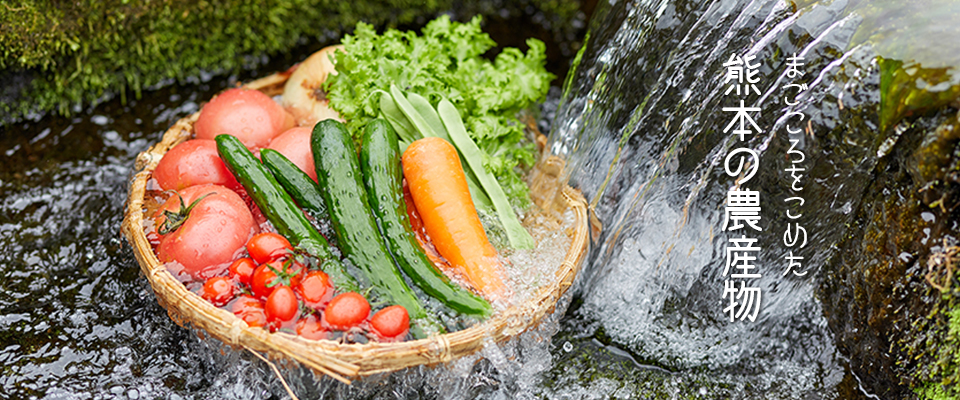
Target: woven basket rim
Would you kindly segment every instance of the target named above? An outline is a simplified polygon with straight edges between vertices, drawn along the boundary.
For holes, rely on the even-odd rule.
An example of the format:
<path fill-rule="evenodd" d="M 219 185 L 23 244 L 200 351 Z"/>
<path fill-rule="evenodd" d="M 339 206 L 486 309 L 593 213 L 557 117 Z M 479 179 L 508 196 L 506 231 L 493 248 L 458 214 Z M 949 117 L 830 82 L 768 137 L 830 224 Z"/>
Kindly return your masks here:
<path fill-rule="evenodd" d="M 468 329 L 417 340 L 394 343 L 340 344 L 330 340 L 316 341 L 281 332 L 271 333 L 259 327 L 251 327 L 230 312 L 216 307 L 189 290 L 160 263 L 148 241 L 143 229 L 144 198 L 148 180 L 163 154 L 175 145 L 192 137 L 194 123 L 199 115 L 198 111 L 175 123 L 155 145 L 138 155 L 130 186 L 121 230 L 133 248 L 136 259 L 161 305 L 178 325 L 188 324 L 232 346 L 265 353 L 270 357 L 292 359 L 313 370 L 347 383 L 353 378 L 398 370 L 417 365 L 436 365 L 476 352 L 490 339 L 500 342 L 538 325 L 542 318 L 552 312 L 557 302 L 573 283 L 587 249 L 588 225 L 587 204 L 580 192 L 564 184 L 560 186 L 559 194 L 568 209 L 574 211 L 575 223 L 570 247 L 556 273 L 556 279 L 537 290 L 525 303 L 513 306 Z M 277 73 L 246 84 L 245 88 L 260 90 L 269 95 L 280 94 L 289 73 Z"/>

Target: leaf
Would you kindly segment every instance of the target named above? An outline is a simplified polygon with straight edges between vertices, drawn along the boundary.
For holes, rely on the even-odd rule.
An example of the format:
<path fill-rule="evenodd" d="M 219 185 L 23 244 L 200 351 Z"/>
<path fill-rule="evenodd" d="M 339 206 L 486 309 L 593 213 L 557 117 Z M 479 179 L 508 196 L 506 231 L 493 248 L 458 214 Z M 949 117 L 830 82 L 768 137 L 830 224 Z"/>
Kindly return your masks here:
<path fill-rule="evenodd" d="M 516 118 L 519 112 L 534 105 L 545 97 L 554 76 L 545 71 L 545 46 L 538 39 L 527 40 L 528 52 L 505 48 L 492 62 L 482 56 L 497 44 L 480 27 L 481 19 L 477 17 L 466 23 L 453 22 L 445 15 L 427 23 L 420 33 L 390 29 L 378 35 L 369 24 L 358 24 L 354 34 L 343 37 L 345 53 L 338 53 L 335 66 L 339 74 L 330 76 L 324 86 L 331 105 L 347 121 L 350 132 L 360 132 L 363 125 L 382 114 L 399 133 L 402 146 L 412 141 L 415 123 L 404 124 L 395 107 L 382 94 L 393 85 L 407 94 L 408 103 L 434 131 L 438 131 L 435 122 L 425 117 L 423 104 L 447 99 L 460 111 L 469 135 L 486 154 L 486 167 L 501 183 L 512 203 L 523 208 L 530 204 L 527 186 L 522 182 L 521 169 L 532 167 L 536 154 L 535 146 L 524 133 L 522 123 Z"/>

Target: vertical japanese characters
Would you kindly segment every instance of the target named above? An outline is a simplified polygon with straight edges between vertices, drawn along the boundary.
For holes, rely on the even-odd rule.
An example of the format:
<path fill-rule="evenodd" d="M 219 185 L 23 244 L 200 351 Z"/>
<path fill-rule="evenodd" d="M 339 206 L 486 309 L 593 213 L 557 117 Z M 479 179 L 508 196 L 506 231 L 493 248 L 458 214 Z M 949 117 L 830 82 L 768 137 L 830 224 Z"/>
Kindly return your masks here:
<path fill-rule="evenodd" d="M 796 126 L 801 126 L 806 117 L 801 111 L 789 111 L 783 117 L 786 121 L 785 127 L 790 145 L 787 154 L 789 166 L 782 171 L 789 174 L 790 190 L 790 196 L 783 201 L 787 203 L 785 214 L 788 222 L 783 234 L 783 242 L 787 249 L 785 256 L 786 264 L 782 276 L 792 273 L 796 276 L 805 276 L 808 272 L 803 269 L 803 258 L 793 252 L 803 248 L 807 245 L 807 233 L 805 229 L 797 220 L 802 217 L 802 209 L 804 202 L 802 195 L 803 185 L 801 181 L 804 177 L 806 169 L 804 165 L 805 155 L 802 150 L 805 137 L 803 130 Z M 787 93 L 783 99 L 787 106 L 796 106 L 800 101 L 790 101 L 797 98 L 807 90 L 807 83 L 789 83 L 780 88 Z M 803 57 L 795 54 L 787 59 L 787 69 L 785 73 L 788 79 L 795 80 L 803 76 Z M 811 133 L 810 121 L 807 119 L 807 132 Z M 792 88 L 796 90 L 795 95 L 790 97 Z"/>
<path fill-rule="evenodd" d="M 762 292 L 755 284 L 762 276 L 756 264 L 760 249 L 757 237 L 752 237 L 763 230 L 760 226 L 760 192 L 743 186 L 755 176 L 759 166 L 759 157 L 755 150 L 745 146 L 735 148 L 728 153 L 724 162 L 724 168 L 727 175 L 735 178 L 733 186 L 728 190 L 722 231 L 732 232 L 725 250 L 724 285 L 721 301 L 728 300 L 722 312 L 729 316 L 730 321 L 745 320 L 755 321 L 759 312 Z M 723 107 L 722 112 L 734 114 L 722 132 L 737 136 L 737 144 L 742 146 L 752 135 L 763 133 L 751 114 L 760 114 L 760 107 L 746 107 L 744 99 L 752 93 L 761 94 L 756 85 L 759 81 L 759 63 L 754 63 L 755 55 L 745 55 L 731 54 L 729 60 L 722 65 L 726 67 L 725 84 L 729 86 L 723 95 L 727 97 L 738 97 L 739 106 Z"/>

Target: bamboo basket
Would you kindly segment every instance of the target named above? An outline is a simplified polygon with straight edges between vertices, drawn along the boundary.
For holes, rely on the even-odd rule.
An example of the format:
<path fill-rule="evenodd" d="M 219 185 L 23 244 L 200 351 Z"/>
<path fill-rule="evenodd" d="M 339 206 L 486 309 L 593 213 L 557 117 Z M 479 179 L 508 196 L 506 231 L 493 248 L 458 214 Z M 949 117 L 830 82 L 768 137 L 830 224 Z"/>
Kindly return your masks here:
<path fill-rule="evenodd" d="M 294 360 L 315 371 L 349 384 L 350 379 L 422 365 L 437 365 L 481 350 L 487 340 L 504 341 L 536 326 L 542 318 L 552 312 L 557 302 L 572 284 L 587 249 L 588 217 L 586 201 L 579 192 L 558 181 L 563 164 L 559 158 L 545 159 L 533 173 L 532 198 L 541 208 L 556 211 L 572 209 L 576 224 L 566 232 L 572 239 L 569 249 L 552 282 L 541 287 L 524 304 L 513 306 L 470 328 L 425 339 L 396 343 L 344 344 L 329 340 L 310 340 L 282 332 L 271 333 L 261 327 L 251 327 L 230 312 L 216 307 L 189 290 L 168 271 L 155 255 L 144 233 L 143 224 L 146 189 L 152 172 L 167 150 L 193 136 L 193 125 L 198 116 L 198 112 L 178 121 L 163 136 L 160 142 L 138 156 L 128 196 L 122 231 L 133 248 L 136 259 L 155 293 L 159 304 L 166 309 L 171 319 L 181 326 L 189 325 L 234 347 L 265 353 L 269 358 Z M 260 90 L 271 96 L 280 94 L 289 74 L 279 73 L 246 84 L 247 88 Z"/>

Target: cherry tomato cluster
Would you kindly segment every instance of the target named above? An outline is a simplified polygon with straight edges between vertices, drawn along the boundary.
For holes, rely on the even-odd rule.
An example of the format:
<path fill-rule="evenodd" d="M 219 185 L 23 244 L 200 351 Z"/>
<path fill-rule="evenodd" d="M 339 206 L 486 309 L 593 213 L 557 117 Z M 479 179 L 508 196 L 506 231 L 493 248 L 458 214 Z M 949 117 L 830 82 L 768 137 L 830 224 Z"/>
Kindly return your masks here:
<path fill-rule="evenodd" d="M 363 296 L 355 292 L 342 293 L 334 297 L 334 288 L 327 274 L 319 270 L 312 270 L 301 262 L 288 241 L 276 233 L 267 232 L 255 235 L 246 244 L 247 256 L 235 260 L 228 268 L 227 275 L 214 277 L 206 280 L 200 289 L 200 296 L 218 307 L 227 308 L 249 325 L 265 327 L 271 331 L 283 330 L 294 331 L 300 336 L 314 340 L 329 338 L 331 333 L 338 331 L 353 335 L 363 335 L 379 341 L 402 341 L 410 329 L 408 312 L 401 306 L 386 307 L 372 316 L 370 304 Z"/>
<path fill-rule="evenodd" d="M 266 220 L 218 156 L 213 137 L 221 133 L 231 133 L 253 150 L 268 147 L 279 151 L 316 180 L 309 143 L 311 128 L 295 127 L 292 116 L 271 98 L 256 90 L 229 89 L 204 106 L 195 125 L 197 136 L 170 149 L 161 160 L 153 174 L 159 187 L 172 194 L 153 215 L 147 234 L 159 260 L 205 299 L 214 305 L 231 311 L 249 325 L 263 327 L 272 331 L 284 330 L 311 339 L 330 338 L 337 331 L 381 341 L 404 340 L 409 328 L 409 318 L 406 310 L 399 306 L 387 307 L 371 316 L 371 306 L 361 294 L 350 292 L 334 296 L 334 288 L 327 274 L 308 266 L 283 236 L 270 232 L 259 233 Z"/>
<path fill-rule="evenodd" d="M 181 268 L 174 274 L 187 277 L 188 282 L 204 282 L 197 290 L 200 296 L 216 306 L 228 309 L 251 326 L 263 327 L 272 331 L 285 330 L 313 340 L 330 338 L 332 332 L 345 332 L 352 338 L 362 336 L 385 342 L 403 340 L 408 332 L 409 318 L 406 310 L 400 306 L 387 307 L 370 317 L 371 307 L 363 296 L 352 291 L 334 297 L 334 288 L 327 274 L 320 270 L 308 268 L 287 240 L 279 234 L 268 232 L 254 234 L 243 246 L 245 254 L 233 260 L 226 269 L 212 264 L 205 266 L 208 257 L 201 252 L 193 252 L 181 245 L 186 240 L 198 241 L 195 231 L 217 230 L 220 220 L 209 221 L 209 215 L 220 215 L 223 210 L 234 214 L 238 209 L 246 211 L 239 196 L 221 186 L 202 185 L 187 188 L 171 198 L 160 210 L 156 227 L 151 234 L 159 258 L 166 261 L 176 261 L 167 265 L 171 268 Z M 208 255 L 222 257 L 223 232 L 218 231 L 220 241 L 209 244 Z M 217 207 L 209 203 L 200 203 L 205 197 L 212 201 L 227 202 L 231 207 Z M 179 202 L 183 216 L 161 212 L 167 208 L 174 209 Z M 177 221 L 171 232 L 167 232 L 167 219 Z M 245 217 L 249 220 L 242 226 L 253 227 L 252 218 Z"/>

